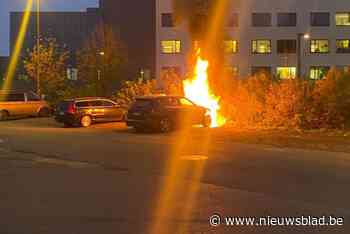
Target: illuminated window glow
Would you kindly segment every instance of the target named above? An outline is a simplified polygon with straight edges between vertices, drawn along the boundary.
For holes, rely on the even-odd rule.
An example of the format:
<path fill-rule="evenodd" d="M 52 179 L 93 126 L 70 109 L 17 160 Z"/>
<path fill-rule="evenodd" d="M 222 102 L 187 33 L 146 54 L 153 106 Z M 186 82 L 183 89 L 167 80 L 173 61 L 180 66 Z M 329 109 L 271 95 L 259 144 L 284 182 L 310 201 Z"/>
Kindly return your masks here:
<path fill-rule="evenodd" d="M 182 52 L 181 51 L 181 41 L 179 40 L 165 40 L 161 41 L 161 47 L 162 53 L 169 54 L 173 54 Z"/>
<path fill-rule="evenodd" d="M 350 40 L 348 39 L 341 39 L 336 41 L 336 45 L 337 53 L 350 53 Z"/>
<path fill-rule="evenodd" d="M 296 77 L 296 67 L 277 67 L 277 76 L 281 79 L 295 79 Z"/>
<path fill-rule="evenodd" d="M 327 66 L 312 66 L 314 67 L 310 67 L 310 79 L 316 80 L 319 79 L 323 79 L 327 74 L 329 70 L 329 67 Z"/>
<path fill-rule="evenodd" d="M 350 12 L 346 12 L 348 13 L 338 13 L 335 15 L 336 25 L 337 26 L 350 26 Z"/>
<path fill-rule="evenodd" d="M 237 53 L 238 49 L 237 42 L 236 40 L 228 40 L 224 41 L 225 54 L 226 53 L 230 54 Z"/>
<path fill-rule="evenodd" d="M 225 70 L 230 77 L 235 77 L 239 76 L 239 68 L 236 66 L 227 66 L 226 65 Z"/>
<path fill-rule="evenodd" d="M 310 49 L 311 53 L 329 53 L 329 41 L 327 40 L 311 40 L 311 45 Z"/>
<path fill-rule="evenodd" d="M 257 54 L 266 54 L 271 53 L 271 41 L 269 40 L 253 40 L 252 43 L 252 53 Z"/>

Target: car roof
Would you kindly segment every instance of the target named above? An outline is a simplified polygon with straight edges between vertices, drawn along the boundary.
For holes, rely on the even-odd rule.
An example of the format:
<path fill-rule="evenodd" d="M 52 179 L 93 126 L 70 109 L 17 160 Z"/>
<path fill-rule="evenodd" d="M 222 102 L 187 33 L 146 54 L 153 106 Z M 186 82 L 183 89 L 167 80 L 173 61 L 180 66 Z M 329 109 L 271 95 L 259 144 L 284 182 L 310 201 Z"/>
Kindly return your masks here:
<path fill-rule="evenodd" d="M 77 102 L 78 100 L 78 102 L 82 101 L 86 101 L 99 100 L 106 100 L 113 101 L 107 98 L 101 97 L 82 97 L 80 98 L 76 98 L 63 100 L 66 101 L 73 101 Z"/>
<path fill-rule="evenodd" d="M 138 99 L 148 99 L 152 100 L 154 99 L 169 98 L 185 98 L 181 96 L 171 95 L 148 95 L 146 96 L 140 96 L 135 98 Z"/>

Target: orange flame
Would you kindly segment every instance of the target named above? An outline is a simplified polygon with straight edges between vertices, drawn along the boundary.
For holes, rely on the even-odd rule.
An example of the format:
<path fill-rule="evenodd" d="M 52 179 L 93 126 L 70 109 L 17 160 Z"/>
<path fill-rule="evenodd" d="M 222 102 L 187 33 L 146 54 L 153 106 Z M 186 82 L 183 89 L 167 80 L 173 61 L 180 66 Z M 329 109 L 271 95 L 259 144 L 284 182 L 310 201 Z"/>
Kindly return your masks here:
<path fill-rule="evenodd" d="M 225 124 L 227 119 L 219 113 L 220 107 L 219 103 L 220 97 L 215 96 L 210 89 L 208 79 L 208 71 L 209 63 L 207 60 L 203 60 L 200 55 L 200 49 L 197 56 L 197 61 L 195 69 L 194 76 L 192 79 L 188 79 L 183 81 L 184 89 L 185 96 L 196 104 L 205 108 L 209 109 L 209 114 L 211 118 L 211 127 L 219 127 Z"/>

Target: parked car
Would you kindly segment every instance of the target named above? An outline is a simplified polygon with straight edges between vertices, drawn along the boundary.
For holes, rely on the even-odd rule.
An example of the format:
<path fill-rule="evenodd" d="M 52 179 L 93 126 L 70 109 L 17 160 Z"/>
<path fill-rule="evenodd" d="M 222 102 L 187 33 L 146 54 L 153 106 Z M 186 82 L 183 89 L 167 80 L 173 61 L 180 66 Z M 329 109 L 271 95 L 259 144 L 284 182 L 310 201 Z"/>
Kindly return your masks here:
<path fill-rule="evenodd" d="M 57 106 L 55 112 L 55 118 L 57 122 L 62 123 L 67 127 L 72 126 L 78 125 L 84 127 L 88 127 L 92 124 L 98 122 L 112 122 L 125 120 L 126 110 L 111 100 L 103 98 L 93 97 L 88 97 L 86 98 L 79 98 L 68 100 L 61 101 Z"/>
<path fill-rule="evenodd" d="M 175 96 L 147 96 L 136 98 L 136 100 L 129 109 L 126 122 L 128 126 L 133 127 L 137 130 L 150 129 L 156 129 L 162 132 L 168 132 L 177 127 L 197 125 L 202 125 L 207 128 L 211 123 L 211 119 L 208 113 L 208 109 L 195 104 L 185 97 Z"/>
<path fill-rule="evenodd" d="M 46 101 L 42 100 L 39 96 L 32 92 L 8 91 L 0 91 L 0 120 L 7 120 L 8 118 L 15 117 L 35 116 L 44 117 L 48 117 L 51 113 L 50 107 Z"/>

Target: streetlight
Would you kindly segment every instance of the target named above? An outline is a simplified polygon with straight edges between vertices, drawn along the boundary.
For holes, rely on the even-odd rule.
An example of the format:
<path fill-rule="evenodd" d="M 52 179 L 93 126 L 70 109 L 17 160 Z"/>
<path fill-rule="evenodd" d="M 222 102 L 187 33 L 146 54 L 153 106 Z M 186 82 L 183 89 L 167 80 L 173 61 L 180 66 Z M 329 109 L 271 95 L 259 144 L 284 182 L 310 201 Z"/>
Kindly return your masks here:
<path fill-rule="evenodd" d="M 37 38 L 36 42 L 37 52 L 37 87 L 37 93 L 40 97 L 41 92 L 40 87 L 40 53 L 39 55 L 40 51 L 39 49 L 40 45 L 40 0 L 36 0 L 37 20 Z"/>
<path fill-rule="evenodd" d="M 101 72 L 104 76 L 104 63 L 103 61 L 102 68 L 102 72 L 101 71 L 99 68 L 97 72 L 98 78 L 97 76 L 98 82 L 98 88 L 100 91 L 102 87 L 101 86 Z M 99 57 L 103 58 L 105 56 L 105 52 L 103 51 L 99 51 L 101 52 L 98 52 Z M 101 63 L 101 59 L 99 59 L 100 62 L 98 62 L 100 68 L 101 64 L 100 66 Z M 97 95 L 98 97 L 99 93 L 97 90 Z"/>
<path fill-rule="evenodd" d="M 297 36 L 297 77 L 300 78 L 301 78 L 301 58 L 302 52 L 301 39 L 303 38 L 304 40 L 308 40 L 310 37 L 310 35 L 306 33 L 298 33 Z"/>

